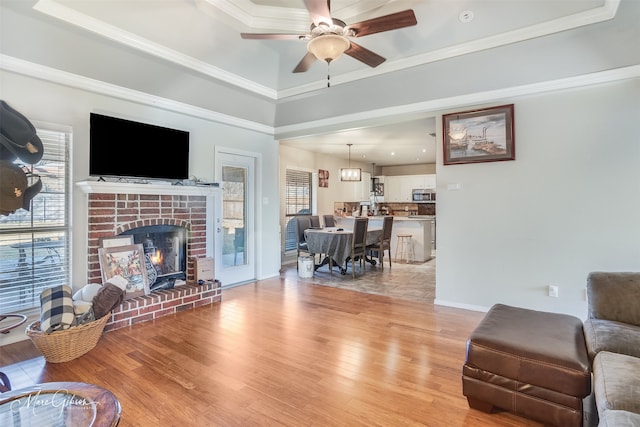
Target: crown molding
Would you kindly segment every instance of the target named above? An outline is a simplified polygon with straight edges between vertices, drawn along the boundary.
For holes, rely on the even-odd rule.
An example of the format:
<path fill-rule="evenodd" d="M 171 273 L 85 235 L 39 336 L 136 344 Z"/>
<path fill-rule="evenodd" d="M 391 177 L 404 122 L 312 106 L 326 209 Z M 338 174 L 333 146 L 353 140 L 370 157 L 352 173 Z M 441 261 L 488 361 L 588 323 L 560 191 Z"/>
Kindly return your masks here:
<path fill-rule="evenodd" d="M 95 93 L 150 106 L 236 127 L 273 135 L 273 127 L 227 115 L 203 108 L 198 107 L 142 92 L 63 71 L 9 56 L 0 54 L 0 69 L 7 71 L 50 82 Z"/>
<path fill-rule="evenodd" d="M 298 33 L 307 33 L 309 30 L 309 23 L 310 21 L 308 11 L 304 8 L 298 8 L 269 6 L 256 4 L 249 0 L 194 0 L 198 9 L 212 16 L 219 15 L 219 11 L 238 21 L 248 28 L 261 29 L 267 28 L 271 30 L 280 31 L 293 34 Z"/>
<path fill-rule="evenodd" d="M 82 13 L 76 11 L 53 0 L 40 0 L 33 6 L 35 10 L 97 34 L 114 41 L 174 63 L 210 77 L 272 99 L 276 99 L 277 91 L 221 69 L 210 64 L 148 40 L 133 33 L 128 32 Z"/>
<path fill-rule="evenodd" d="M 324 87 L 323 82 L 317 82 L 277 91 L 231 73 L 189 56 L 163 46 L 76 11 L 53 0 L 39 0 L 34 7 L 36 10 L 102 36 L 193 70 L 213 78 L 274 100 L 295 96 Z M 604 0 L 603 6 L 547 22 L 427 53 L 385 63 L 383 67 L 372 69 L 364 69 L 340 75 L 332 76 L 331 85 L 335 86 L 361 79 L 393 72 L 403 69 L 493 48 L 576 28 L 604 21 L 615 17 L 621 0 Z M 253 15 L 265 14 L 263 26 L 269 20 L 278 19 L 273 14 L 276 9 L 286 20 L 293 19 L 301 11 L 308 17 L 307 10 L 275 7 L 257 5 L 248 0 L 197 0 L 199 4 L 209 5 L 243 22 L 261 19 Z"/>
<path fill-rule="evenodd" d="M 275 138 L 279 140 L 324 133 L 354 128 L 395 122 L 394 118 L 423 117 L 439 114 L 445 110 L 495 102 L 531 95 L 572 89 L 580 87 L 604 84 L 623 80 L 640 78 L 640 65 L 626 67 L 549 81 L 511 87 L 428 101 L 339 116 L 292 125 L 275 127 Z"/>
<path fill-rule="evenodd" d="M 496 101 L 517 97 L 614 82 L 623 80 L 640 78 L 640 65 L 636 65 L 577 76 L 543 82 L 469 94 L 460 96 L 445 98 L 346 115 L 292 125 L 274 127 L 230 116 L 213 111 L 92 79 L 26 61 L 6 55 L 0 55 L 0 69 L 58 84 L 158 108 L 236 127 L 271 135 L 276 139 L 283 139 L 340 130 L 374 124 L 378 125 L 384 122 L 395 122 L 398 117 L 423 116 L 437 113 L 451 108 L 490 103 Z"/>
<path fill-rule="evenodd" d="M 308 10 L 300 3 L 301 7 L 297 8 L 286 6 L 271 6 L 258 4 L 250 0 L 195 0 L 197 7 L 210 13 L 215 13 L 214 10 L 225 13 L 245 26 L 254 29 L 266 29 L 270 31 L 281 31 L 287 33 L 308 33 L 311 21 Z M 336 10 L 332 8 L 332 13 L 334 17 L 338 16 L 346 22 L 354 17 L 373 12 L 389 4 L 393 4 L 396 0 L 352 0 L 350 4 Z M 408 8 L 414 3 L 418 3 L 422 0 L 405 0 L 404 8 Z"/>

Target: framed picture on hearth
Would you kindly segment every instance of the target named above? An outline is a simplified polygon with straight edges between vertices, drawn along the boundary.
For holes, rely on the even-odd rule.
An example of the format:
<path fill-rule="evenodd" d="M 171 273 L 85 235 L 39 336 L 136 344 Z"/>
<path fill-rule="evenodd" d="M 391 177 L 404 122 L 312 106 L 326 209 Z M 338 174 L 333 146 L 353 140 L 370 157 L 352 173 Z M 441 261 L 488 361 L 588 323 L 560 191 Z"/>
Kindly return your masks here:
<path fill-rule="evenodd" d="M 132 244 L 134 245 L 116 246 L 105 248 L 99 248 L 99 259 L 103 281 L 105 282 L 118 274 L 127 280 L 124 299 L 126 300 L 136 297 L 149 294 L 150 290 L 145 263 L 144 249 L 142 244 Z"/>
<path fill-rule="evenodd" d="M 467 111 L 443 115 L 443 164 L 447 165 L 510 160 L 515 160 L 514 115 L 514 105 L 510 104 L 483 109 Z"/>

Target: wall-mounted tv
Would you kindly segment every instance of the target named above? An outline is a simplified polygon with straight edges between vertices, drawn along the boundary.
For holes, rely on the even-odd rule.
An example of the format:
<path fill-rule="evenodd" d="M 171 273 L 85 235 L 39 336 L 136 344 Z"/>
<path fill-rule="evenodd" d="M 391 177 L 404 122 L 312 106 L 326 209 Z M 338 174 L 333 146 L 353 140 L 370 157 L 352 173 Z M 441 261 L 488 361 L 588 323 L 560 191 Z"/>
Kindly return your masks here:
<path fill-rule="evenodd" d="M 90 113 L 90 146 L 89 175 L 96 177 L 126 177 L 165 180 L 183 180 L 189 177 L 188 169 L 189 163 L 189 132 L 94 113 Z"/>

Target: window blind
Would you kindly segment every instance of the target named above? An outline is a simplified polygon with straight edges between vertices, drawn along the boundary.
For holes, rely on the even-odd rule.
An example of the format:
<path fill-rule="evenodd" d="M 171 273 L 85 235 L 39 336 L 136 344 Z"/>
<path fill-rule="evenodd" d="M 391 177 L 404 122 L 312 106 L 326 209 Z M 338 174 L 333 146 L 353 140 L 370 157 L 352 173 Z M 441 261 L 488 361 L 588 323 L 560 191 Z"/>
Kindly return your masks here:
<path fill-rule="evenodd" d="M 288 169 L 286 171 L 285 198 L 285 217 L 286 221 L 285 246 L 285 251 L 294 250 L 296 249 L 297 234 L 295 218 L 301 215 L 311 215 L 312 211 L 312 175 L 310 172 Z"/>
<path fill-rule="evenodd" d="M 37 129 L 37 133 L 43 143 L 43 157 L 37 164 L 22 166 L 42 181 L 42 189 L 31 201 L 29 210 L 20 209 L 7 216 L 0 216 L 0 313 L 12 313 L 30 309 L 40 306 L 39 296 L 43 289 L 60 284 L 70 284 L 69 240 L 69 149 L 71 133 L 46 129 Z M 16 164 L 21 164 L 17 159 Z"/>

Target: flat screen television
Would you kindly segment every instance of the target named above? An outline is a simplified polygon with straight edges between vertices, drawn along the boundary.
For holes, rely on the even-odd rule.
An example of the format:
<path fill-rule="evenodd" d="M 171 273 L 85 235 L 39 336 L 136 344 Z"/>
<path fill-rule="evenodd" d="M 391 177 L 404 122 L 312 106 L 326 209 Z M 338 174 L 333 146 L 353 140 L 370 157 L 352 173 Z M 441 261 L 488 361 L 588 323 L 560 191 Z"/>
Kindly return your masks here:
<path fill-rule="evenodd" d="M 124 177 L 163 180 L 183 180 L 189 177 L 188 169 L 189 163 L 189 132 L 94 113 L 90 113 L 90 143 L 89 174 L 94 177 Z"/>

